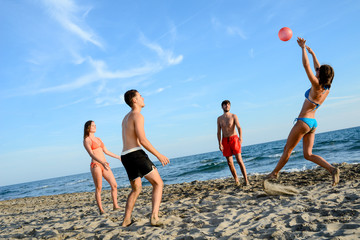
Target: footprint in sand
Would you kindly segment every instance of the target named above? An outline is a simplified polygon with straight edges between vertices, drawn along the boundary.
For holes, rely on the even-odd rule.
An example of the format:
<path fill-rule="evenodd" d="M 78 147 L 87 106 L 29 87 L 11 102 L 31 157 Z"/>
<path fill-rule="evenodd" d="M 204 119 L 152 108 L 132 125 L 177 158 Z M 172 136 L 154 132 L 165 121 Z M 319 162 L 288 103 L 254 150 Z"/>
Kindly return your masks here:
<path fill-rule="evenodd" d="M 265 180 L 263 184 L 264 190 L 268 195 L 295 195 L 299 194 L 299 191 L 294 187 L 290 186 L 286 186 L 269 182 L 268 180 Z"/>

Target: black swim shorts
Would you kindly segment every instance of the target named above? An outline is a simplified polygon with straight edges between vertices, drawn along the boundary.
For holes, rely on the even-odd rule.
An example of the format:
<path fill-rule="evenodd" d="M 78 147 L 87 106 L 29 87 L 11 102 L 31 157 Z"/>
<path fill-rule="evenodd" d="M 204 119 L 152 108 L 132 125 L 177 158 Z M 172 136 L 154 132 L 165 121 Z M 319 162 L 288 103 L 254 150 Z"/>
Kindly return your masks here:
<path fill-rule="evenodd" d="M 149 159 L 147 154 L 142 150 L 136 150 L 138 151 L 131 152 L 121 156 L 121 161 L 127 173 L 129 180 L 132 181 L 139 177 L 141 177 L 145 176 L 151 172 L 152 170 L 156 168 L 152 161 Z"/>

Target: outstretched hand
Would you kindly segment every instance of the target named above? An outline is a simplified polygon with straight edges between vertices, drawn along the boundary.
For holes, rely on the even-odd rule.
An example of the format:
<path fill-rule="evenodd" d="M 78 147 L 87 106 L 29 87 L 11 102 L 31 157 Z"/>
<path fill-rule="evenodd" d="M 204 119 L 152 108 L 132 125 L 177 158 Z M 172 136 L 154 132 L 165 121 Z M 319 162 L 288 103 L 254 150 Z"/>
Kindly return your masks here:
<path fill-rule="evenodd" d="M 164 166 L 168 164 L 169 163 L 170 163 L 169 159 L 165 156 L 161 154 L 160 155 L 158 158 L 158 159 L 162 164 L 162 166 Z"/>
<path fill-rule="evenodd" d="M 306 40 L 302 38 L 298 37 L 297 41 L 298 45 L 302 48 L 306 47 L 305 42 L 306 44 Z"/>
<path fill-rule="evenodd" d="M 314 53 L 310 47 L 306 46 L 306 48 L 310 55 L 311 53 L 313 56 Z"/>

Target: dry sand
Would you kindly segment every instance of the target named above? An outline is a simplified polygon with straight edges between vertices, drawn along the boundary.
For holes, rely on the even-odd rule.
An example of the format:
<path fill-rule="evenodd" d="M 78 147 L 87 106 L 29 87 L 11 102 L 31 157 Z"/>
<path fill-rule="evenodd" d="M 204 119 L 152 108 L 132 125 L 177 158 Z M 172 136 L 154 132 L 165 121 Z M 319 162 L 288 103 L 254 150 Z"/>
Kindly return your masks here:
<path fill-rule="evenodd" d="M 129 189 L 119 189 L 118 199 L 121 209 L 115 212 L 111 210 L 112 206 L 109 191 L 103 191 L 103 204 L 107 213 L 99 216 L 96 206 L 93 193 L 80 193 L 18 199 L 0 202 L 0 239 L 7 239 L 23 238 L 28 239 L 183 239 L 360 239 L 360 186 L 360 164 L 352 165 L 344 163 L 338 166 L 341 171 L 340 183 L 335 187 L 331 187 L 331 176 L 322 168 L 293 173 L 282 172 L 276 184 L 291 185 L 300 192 L 293 196 L 275 196 L 266 194 L 263 189 L 263 182 L 264 176 L 250 176 L 251 187 L 236 187 L 232 179 L 225 179 L 169 185 L 165 185 L 162 205 L 160 214 L 166 225 L 162 227 L 152 227 L 149 223 L 151 208 L 151 187 L 144 187 L 135 207 L 133 214 L 134 223 L 128 228 L 120 227 L 122 221 L 125 204 Z"/>

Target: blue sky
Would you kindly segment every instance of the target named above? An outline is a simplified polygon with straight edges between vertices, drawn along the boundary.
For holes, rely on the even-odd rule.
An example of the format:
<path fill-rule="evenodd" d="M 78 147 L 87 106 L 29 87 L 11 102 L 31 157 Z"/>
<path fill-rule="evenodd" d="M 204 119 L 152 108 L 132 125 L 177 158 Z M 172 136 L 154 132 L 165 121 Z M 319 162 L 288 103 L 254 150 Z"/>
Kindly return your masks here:
<path fill-rule="evenodd" d="M 231 112 L 238 114 L 243 133 L 243 146 L 286 138 L 304 100 L 304 93 L 310 85 L 301 63 L 301 52 L 296 42 L 297 35 L 307 39 L 307 43 L 316 53 L 321 64 L 331 64 L 335 70 L 335 77 L 330 95 L 317 112 L 318 127 L 317 132 L 360 126 L 360 85 L 357 71 L 360 65 L 359 29 L 360 19 L 360 2 L 356 0 L 331 1 L 275 1 L 271 0 L 255 1 L 222 0 L 172 1 L 122 1 L 26 0 L 20 1 L 2 0 L 0 10 L 0 140 L 0 186 L 80 173 L 89 171 L 90 158 L 82 146 L 83 125 L 88 120 L 94 120 L 97 125 L 97 134 L 111 152 L 120 153 L 122 149 L 121 120 L 130 109 L 123 101 L 124 91 L 135 88 L 144 96 L 146 105 L 143 112 L 147 137 L 160 152 L 171 158 L 218 150 L 216 135 L 216 118 L 223 113 L 219 105 L 225 98 L 232 102 Z M 277 34 L 281 27 L 290 27 L 295 35 L 287 42 L 280 41 Z M 107 158 L 113 168 L 121 166 L 119 160 Z"/>

